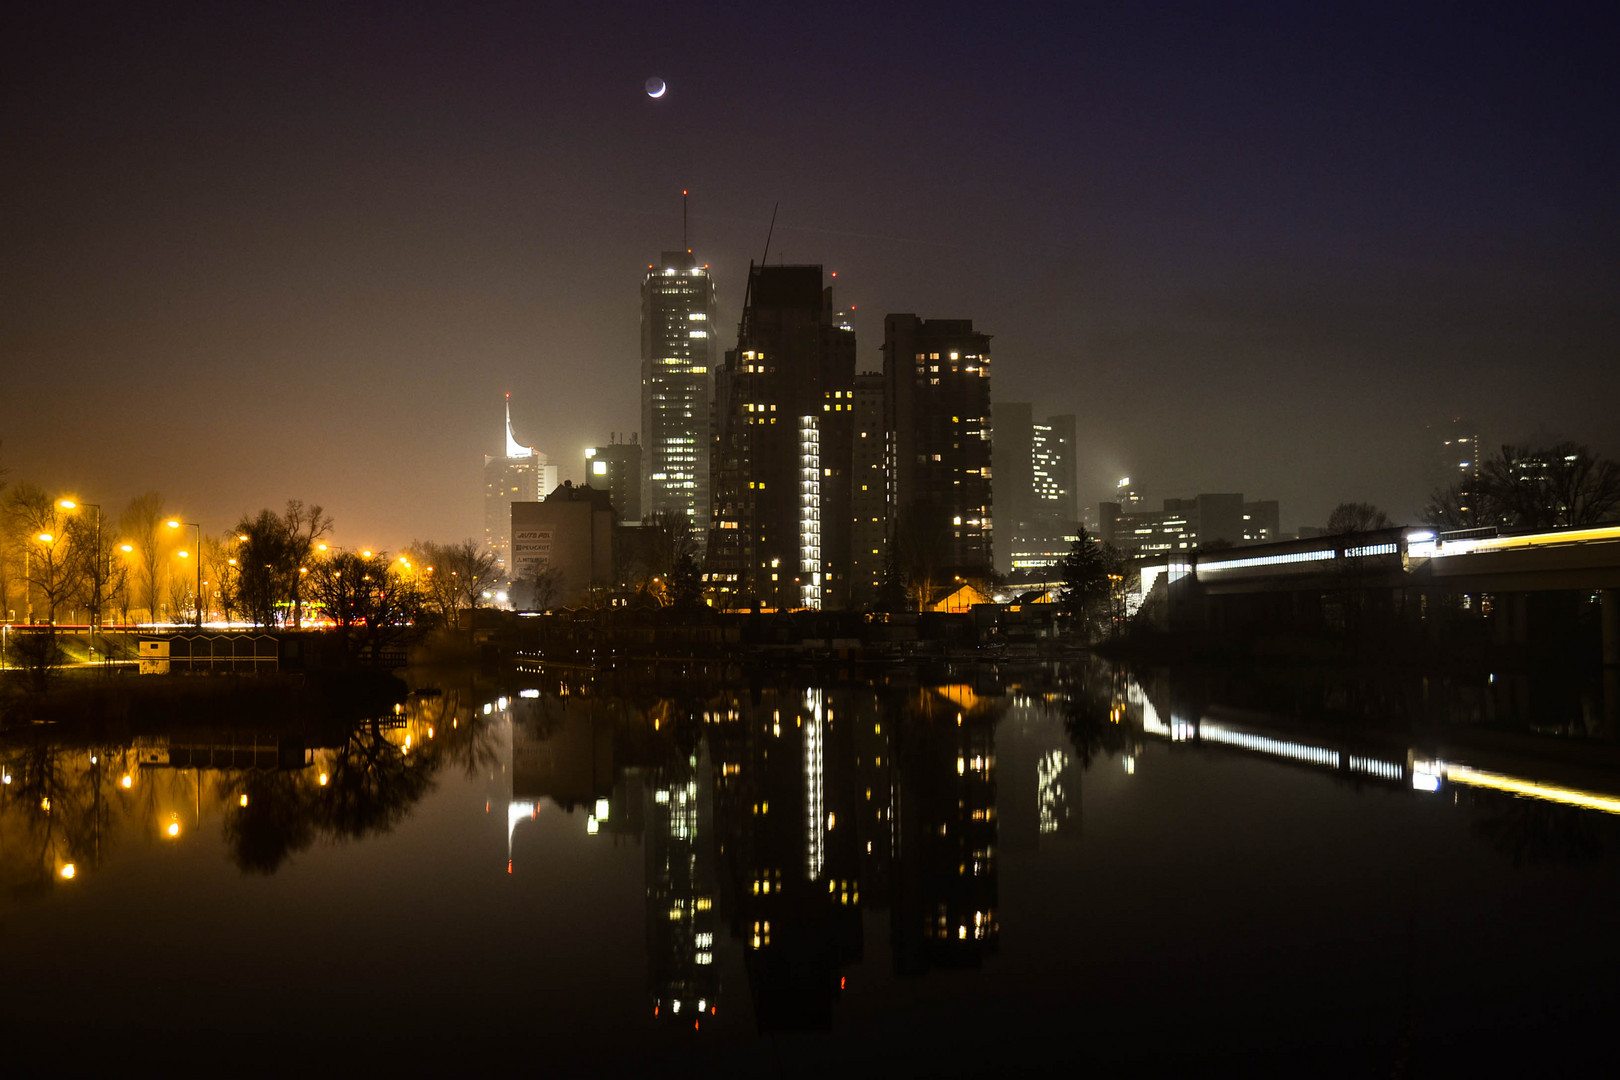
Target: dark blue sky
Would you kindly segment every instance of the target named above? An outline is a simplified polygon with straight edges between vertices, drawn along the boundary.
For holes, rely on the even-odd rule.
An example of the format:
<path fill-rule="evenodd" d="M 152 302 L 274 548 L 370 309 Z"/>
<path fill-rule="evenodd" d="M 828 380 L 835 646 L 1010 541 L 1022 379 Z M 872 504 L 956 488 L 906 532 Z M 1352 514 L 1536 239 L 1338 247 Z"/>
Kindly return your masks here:
<path fill-rule="evenodd" d="M 1282 499 L 1284 526 L 1318 522 L 1341 499 L 1371 499 L 1403 518 L 1418 511 L 1431 478 L 1424 425 L 1464 413 L 1491 442 L 1559 433 L 1620 454 L 1620 240 L 1614 27 L 1592 6 L 1051 5 L 872 11 L 868 5 L 480 5 L 269 5 L 132 6 L 4 16 L 0 252 L 0 456 L 14 474 L 110 504 L 153 486 L 212 530 L 291 495 L 327 505 L 345 542 L 377 545 L 478 532 L 480 454 L 499 449 L 500 395 L 511 390 L 520 434 L 577 476 L 583 447 L 638 426 L 638 283 L 644 266 L 680 240 L 680 189 L 692 189 L 692 245 L 718 276 L 725 326 L 733 326 L 748 259 L 759 256 L 773 203 L 782 204 L 772 255 L 838 270 L 838 299 L 856 305 L 862 367 L 877 368 L 884 312 L 972 318 L 995 337 L 995 397 L 1079 415 L 1082 501 L 1093 503 L 1127 472 L 1149 499 L 1223 489 Z M 653 74 L 671 87 L 655 102 L 640 87 Z"/>

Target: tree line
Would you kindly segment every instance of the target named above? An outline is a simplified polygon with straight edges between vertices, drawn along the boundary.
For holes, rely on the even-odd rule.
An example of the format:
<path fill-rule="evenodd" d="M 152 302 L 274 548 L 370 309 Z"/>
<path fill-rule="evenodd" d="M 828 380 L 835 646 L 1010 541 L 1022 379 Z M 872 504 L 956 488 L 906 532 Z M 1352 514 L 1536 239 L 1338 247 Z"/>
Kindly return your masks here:
<path fill-rule="evenodd" d="M 459 610 L 487 605 L 499 571 L 495 556 L 472 539 L 454 543 L 413 541 L 398 558 L 386 552 L 336 550 L 328 544 L 334 518 L 319 505 L 290 499 L 280 512 L 267 509 L 244 515 L 228 531 L 212 536 L 168 515 L 164 497 L 156 491 L 137 495 L 116 511 L 55 496 L 30 481 L 11 483 L 0 467 L 0 621 L 54 625 L 62 622 L 104 624 L 220 622 L 300 628 L 312 622 L 333 626 L 343 636 L 375 642 L 403 624 L 454 624 Z"/>
<path fill-rule="evenodd" d="M 1614 462 L 1594 455 L 1585 445 L 1566 441 L 1542 447 L 1509 444 L 1477 465 L 1477 477 L 1464 477 L 1433 492 L 1423 515 L 1426 523 L 1449 528 L 1496 527 L 1529 530 L 1544 530 L 1605 524 L 1620 517 L 1620 470 Z"/>

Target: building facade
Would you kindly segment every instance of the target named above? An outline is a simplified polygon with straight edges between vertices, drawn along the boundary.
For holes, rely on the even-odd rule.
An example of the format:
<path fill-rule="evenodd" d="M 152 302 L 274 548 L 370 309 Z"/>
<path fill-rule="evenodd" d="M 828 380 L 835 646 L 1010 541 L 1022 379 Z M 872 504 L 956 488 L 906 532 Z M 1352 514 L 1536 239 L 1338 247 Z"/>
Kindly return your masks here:
<path fill-rule="evenodd" d="M 1026 575 L 1054 568 L 1078 534 L 1079 523 L 1076 493 L 1076 424 L 1072 414 L 1034 419 L 1032 404 L 1014 402 L 995 405 L 993 463 L 995 476 L 998 567 L 1004 573 Z"/>
<path fill-rule="evenodd" d="M 851 460 L 851 531 L 850 582 L 851 604 L 868 607 L 877 600 L 886 561 L 891 498 L 892 436 L 884 423 L 884 380 L 881 373 L 858 374 L 855 381 Z"/>
<path fill-rule="evenodd" d="M 715 288 L 706 266 L 699 266 L 690 252 L 663 252 L 659 264 L 649 265 L 642 287 L 641 343 L 642 355 L 642 478 L 637 515 L 669 511 L 686 516 L 700 545 L 709 529 L 711 424 L 710 415 L 715 355 L 714 332 Z"/>
<path fill-rule="evenodd" d="M 849 590 L 851 436 L 855 405 L 855 335 L 835 322 L 830 287 L 824 287 L 821 266 L 751 266 L 736 349 L 728 351 L 716 378 L 712 510 L 705 578 L 718 606 L 747 603 L 780 609 L 843 607 Z"/>
<path fill-rule="evenodd" d="M 1234 545 L 1269 542 L 1280 538 L 1278 501 L 1274 500 L 1246 501 L 1241 493 L 1202 494 L 1186 499 L 1164 499 L 1161 510 L 1151 510 L 1120 502 L 1104 502 L 1099 505 L 1100 538 L 1130 557 L 1189 553 L 1205 545 L 1218 542 Z"/>
<path fill-rule="evenodd" d="M 586 461 L 587 481 L 593 488 L 606 488 L 612 506 L 622 523 L 640 522 L 642 515 L 642 448 L 634 432 L 627 443 L 610 437 L 610 444 L 588 448 L 585 453 Z"/>
<path fill-rule="evenodd" d="M 556 572 L 553 603 L 566 607 L 583 601 L 592 589 L 610 587 L 614 584 L 613 536 L 614 514 L 606 491 L 565 481 L 539 502 L 518 502 L 511 505 L 513 579 L 529 578 L 542 569 Z"/>
<path fill-rule="evenodd" d="M 484 457 L 485 547 L 495 554 L 502 571 L 509 577 L 513 577 L 511 554 L 511 507 L 514 502 L 535 502 L 557 482 L 557 466 L 548 464 L 546 456 L 535 449 L 518 443 L 512 434 L 509 393 L 506 402 L 505 437 L 504 453 Z"/>
<path fill-rule="evenodd" d="M 946 580 L 955 575 L 981 574 L 992 569 L 993 548 L 991 468 L 990 335 L 975 331 L 970 319 L 921 319 L 911 314 L 891 314 L 885 318 L 884 367 L 887 430 L 894 434 L 892 535 L 910 532 L 909 548 L 938 548 L 928 556 L 939 565 L 930 569 Z"/>

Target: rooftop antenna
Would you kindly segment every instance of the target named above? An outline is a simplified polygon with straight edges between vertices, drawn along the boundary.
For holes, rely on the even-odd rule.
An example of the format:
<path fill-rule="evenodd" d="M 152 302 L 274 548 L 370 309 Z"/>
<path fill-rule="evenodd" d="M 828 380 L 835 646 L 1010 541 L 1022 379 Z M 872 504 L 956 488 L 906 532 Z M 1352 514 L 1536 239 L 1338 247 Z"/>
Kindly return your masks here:
<path fill-rule="evenodd" d="M 683 213 L 683 248 L 687 254 L 691 254 L 691 249 L 689 245 L 688 230 L 688 191 L 684 188 L 682 193 L 683 201 L 682 207 Z"/>
<path fill-rule="evenodd" d="M 751 260 L 739 324 L 738 338 L 740 347 L 747 338 L 750 327 L 750 305 L 755 263 Z M 758 265 L 762 268 L 765 266 L 779 206 L 778 201 L 773 207 L 773 212 L 763 255 Z"/>
<path fill-rule="evenodd" d="M 773 207 L 773 213 L 766 241 L 764 252 L 760 261 L 761 266 L 765 265 L 768 260 L 768 255 L 771 239 L 774 232 L 774 223 L 776 219 L 779 206 L 779 201 Z"/>

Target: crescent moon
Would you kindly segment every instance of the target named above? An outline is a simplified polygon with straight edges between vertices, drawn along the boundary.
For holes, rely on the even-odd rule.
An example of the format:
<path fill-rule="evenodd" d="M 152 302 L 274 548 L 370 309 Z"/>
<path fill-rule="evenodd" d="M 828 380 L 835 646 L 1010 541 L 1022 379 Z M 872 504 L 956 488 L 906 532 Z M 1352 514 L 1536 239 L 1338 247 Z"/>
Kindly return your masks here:
<path fill-rule="evenodd" d="M 648 96 L 655 99 L 661 98 L 667 91 L 667 84 L 661 79 L 654 77 L 647 80 L 645 87 Z"/>

